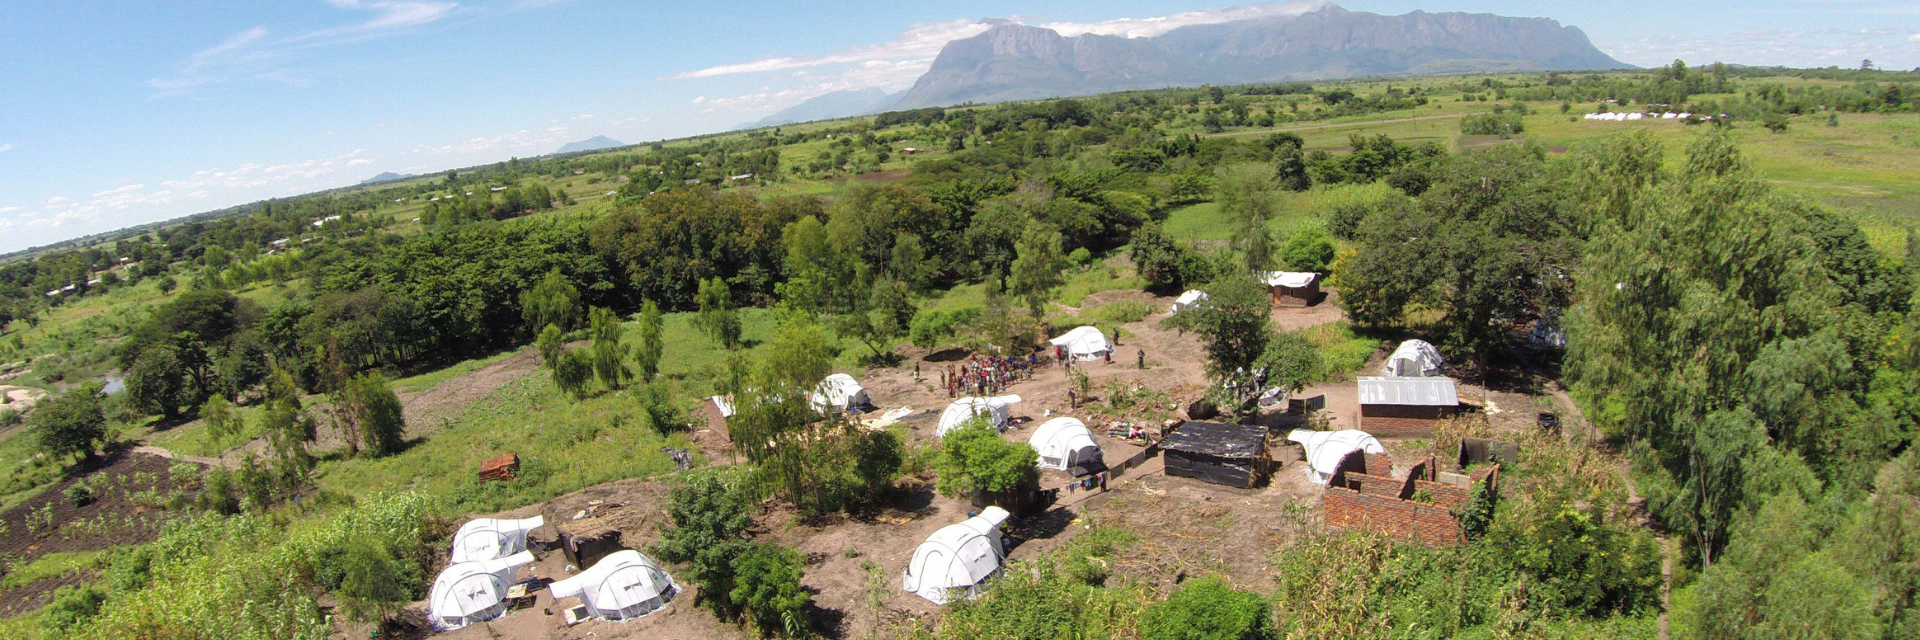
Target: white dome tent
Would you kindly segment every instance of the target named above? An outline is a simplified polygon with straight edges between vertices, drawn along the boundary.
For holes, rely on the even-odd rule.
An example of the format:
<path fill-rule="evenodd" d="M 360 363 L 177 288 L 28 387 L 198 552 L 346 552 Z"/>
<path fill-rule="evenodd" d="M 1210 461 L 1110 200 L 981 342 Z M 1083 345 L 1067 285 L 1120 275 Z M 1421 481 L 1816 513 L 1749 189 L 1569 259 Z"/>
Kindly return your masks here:
<path fill-rule="evenodd" d="M 1188 290 L 1179 296 L 1172 304 L 1171 313 L 1176 315 L 1184 311 L 1198 306 L 1204 303 L 1208 298 L 1204 292 L 1199 290 Z"/>
<path fill-rule="evenodd" d="M 963 397 L 950 404 L 941 415 L 935 435 L 941 437 L 960 425 L 977 416 L 987 418 L 996 430 L 1004 431 L 1011 405 L 1021 402 L 1020 395 L 1007 395 L 992 397 Z"/>
<path fill-rule="evenodd" d="M 1101 461 L 1101 451 L 1091 432 L 1080 420 L 1069 417 L 1060 417 L 1049 420 L 1038 427 L 1028 441 L 1038 454 L 1038 466 L 1063 471 Z"/>
<path fill-rule="evenodd" d="M 920 596 L 936 604 L 946 605 L 959 590 L 966 599 L 978 594 L 982 583 L 999 571 L 1005 554 L 999 528 L 1010 516 L 1009 512 L 999 507 L 989 506 L 978 515 L 962 522 L 941 528 L 919 546 L 903 575 L 903 590 Z"/>
<path fill-rule="evenodd" d="M 1096 360 L 1105 358 L 1111 350 L 1111 346 L 1106 336 L 1098 328 L 1091 326 L 1081 326 L 1048 341 L 1053 345 L 1064 348 L 1069 358 L 1076 360 Z"/>
<path fill-rule="evenodd" d="M 1354 451 L 1376 454 L 1386 454 L 1385 447 L 1375 438 L 1366 432 L 1357 430 L 1344 430 L 1327 432 L 1304 430 L 1292 430 L 1287 439 L 1303 445 L 1307 466 L 1306 473 L 1309 480 L 1317 484 L 1328 484 L 1338 464 Z"/>
<path fill-rule="evenodd" d="M 1389 357 L 1383 371 L 1387 377 L 1433 377 L 1441 375 L 1443 361 L 1438 351 L 1429 343 L 1419 340 L 1409 340 L 1402 343 Z"/>
<path fill-rule="evenodd" d="M 870 397 L 861 384 L 848 374 L 838 373 L 827 376 L 816 388 L 816 391 L 808 393 L 808 398 L 815 410 L 825 413 L 830 412 L 844 412 L 851 408 L 861 407 L 870 403 Z"/>
<path fill-rule="evenodd" d="M 484 518 L 476 519 L 462 525 L 453 538 L 450 563 L 458 563 L 486 561 L 508 556 L 527 550 L 527 537 L 530 531 L 544 525 L 544 520 L 540 515 L 525 519 L 502 519 Z"/>
<path fill-rule="evenodd" d="M 432 626 L 442 631 L 462 628 L 469 625 L 498 618 L 505 613 L 505 594 L 513 583 L 516 569 L 535 560 L 531 553 L 523 551 L 508 557 L 484 561 L 453 564 L 441 572 L 431 588 L 428 604 Z"/>
<path fill-rule="evenodd" d="M 551 596 L 556 600 L 578 595 L 591 615 L 602 619 L 623 621 L 638 618 L 659 610 L 672 601 L 679 591 L 669 575 L 648 557 L 634 550 L 623 550 L 607 555 L 588 569 L 570 578 L 554 582 L 549 587 Z"/>

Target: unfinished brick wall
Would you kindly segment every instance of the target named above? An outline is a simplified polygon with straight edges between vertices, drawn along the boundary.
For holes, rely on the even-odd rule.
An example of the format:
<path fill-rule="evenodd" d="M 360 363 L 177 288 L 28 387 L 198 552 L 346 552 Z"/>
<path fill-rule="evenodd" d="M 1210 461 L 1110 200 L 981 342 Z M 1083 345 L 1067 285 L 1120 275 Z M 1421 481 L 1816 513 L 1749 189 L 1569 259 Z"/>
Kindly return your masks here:
<path fill-rule="evenodd" d="M 1464 532 L 1453 512 L 1471 501 L 1471 489 L 1437 481 L 1437 461 L 1430 457 L 1413 465 L 1402 479 L 1365 473 L 1377 467 L 1382 474 L 1391 466 L 1380 461 L 1387 456 L 1376 454 L 1349 455 L 1337 468 L 1323 498 L 1324 519 L 1327 525 L 1337 529 L 1366 531 L 1431 546 L 1447 546 L 1464 540 Z M 1472 474 L 1472 483 L 1497 482 L 1498 464 Z M 1409 499 L 1418 491 L 1424 491 L 1432 502 L 1420 502 Z"/>
<path fill-rule="evenodd" d="M 1464 540 L 1464 532 L 1451 512 L 1440 506 L 1363 493 L 1341 487 L 1329 487 L 1323 499 L 1326 524 L 1337 529 L 1366 531 L 1430 546 L 1448 546 Z"/>
<path fill-rule="evenodd" d="M 1430 437 L 1435 433 L 1439 421 L 1451 417 L 1456 411 L 1448 408 L 1436 407 L 1413 407 L 1390 405 L 1361 405 L 1358 420 L 1359 428 L 1378 437 Z"/>

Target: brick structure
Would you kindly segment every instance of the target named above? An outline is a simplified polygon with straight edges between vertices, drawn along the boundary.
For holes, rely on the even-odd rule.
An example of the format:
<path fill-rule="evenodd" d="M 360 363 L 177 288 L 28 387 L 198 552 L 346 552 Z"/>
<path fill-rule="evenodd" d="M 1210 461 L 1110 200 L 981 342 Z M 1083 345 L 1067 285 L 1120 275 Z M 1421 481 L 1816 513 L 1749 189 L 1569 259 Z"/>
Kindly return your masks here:
<path fill-rule="evenodd" d="M 1390 405 L 1364 405 L 1360 406 L 1359 429 L 1379 437 L 1430 437 L 1435 433 L 1441 421 L 1455 417 L 1458 408 L 1438 407 L 1414 407 Z"/>
<path fill-rule="evenodd" d="M 1280 307 L 1308 307 L 1317 303 L 1322 297 L 1319 275 L 1314 273 L 1271 272 L 1265 281 L 1270 288 L 1270 295 L 1273 306 Z"/>
<path fill-rule="evenodd" d="M 1324 518 L 1327 525 L 1336 529 L 1366 531 L 1428 546 L 1446 546 L 1464 541 L 1464 533 L 1454 511 L 1467 505 L 1471 499 L 1471 484 L 1497 482 L 1498 465 L 1482 468 L 1466 478 L 1466 486 L 1442 481 L 1432 457 L 1410 467 L 1404 479 L 1392 476 L 1391 459 L 1383 455 L 1356 452 L 1347 457 L 1336 469 L 1323 499 Z M 1428 501 L 1412 500 L 1416 493 L 1424 493 Z"/>

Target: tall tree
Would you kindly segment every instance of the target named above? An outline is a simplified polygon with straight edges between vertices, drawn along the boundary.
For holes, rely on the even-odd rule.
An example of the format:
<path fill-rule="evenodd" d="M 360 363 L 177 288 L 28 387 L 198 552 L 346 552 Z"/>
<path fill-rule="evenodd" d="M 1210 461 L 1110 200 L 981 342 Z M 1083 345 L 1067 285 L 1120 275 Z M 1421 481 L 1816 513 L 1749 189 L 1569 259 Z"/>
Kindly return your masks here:
<path fill-rule="evenodd" d="M 99 385 L 90 383 L 79 386 L 58 395 L 41 400 L 29 415 L 27 423 L 36 435 L 42 450 L 53 456 L 80 454 L 89 459 L 96 454 L 96 443 L 106 438 L 106 420 L 100 400 Z"/>
<path fill-rule="evenodd" d="M 589 348 L 595 374 L 608 390 L 623 388 L 631 374 L 626 364 L 630 347 L 622 342 L 623 326 L 618 316 L 606 308 L 596 307 L 589 312 L 590 330 L 593 342 Z"/>
<path fill-rule="evenodd" d="M 700 283 L 698 289 L 698 312 L 693 321 L 695 325 L 724 347 L 731 349 L 739 345 L 742 330 L 738 312 L 734 307 L 729 287 L 725 281 L 715 277 Z"/>
<path fill-rule="evenodd" d="M 548 272 L 537 285 L 521 293 L 520 300 L 522 317 L 529 331 L 538 331 L 549 325 L 555 325 L 565 330 L 575 327 L 580 317 L 581 296 L 579 292 L 557 268 Z"/>
<path fill-rule="evenodd" d="M 1060 273 L 1068 264 L 1062 249 L 1062 235 L 1050 226 L 1036 221 L 1030 221 L 1016 246 L 1017 257 L 1012 264 L 1009 285 L 1010 292 L 1024 302 L 1035 321 L 1044 315 L 1052 290 L 1065 282 Z"/>
<path fill-rule="evenodd" d="M 1243 255 L 1246 266 L 1250 271 L 1263 272 L 1274 265 L 1274 245 L 1269 224 L 1277 204 L 1273 193 L 1276 187 L 1275 172 L 1272 166 L 1254 163 L 1241 163 L 1220 166 L 1217 177 L 1216 198 L 1222 212 L 1233 222 L 1234 234 L 1230 244 Z"/>
<path fill-rule="evenodd" d="M 634 356 L 639 375 L 644 382 L 651 383 L 659 372 L 659 367 L 664 350 L 664 319 L 660 308 L 652 300 L 644 301 L 638 320 L 639 343 L 634 350 Z"/>

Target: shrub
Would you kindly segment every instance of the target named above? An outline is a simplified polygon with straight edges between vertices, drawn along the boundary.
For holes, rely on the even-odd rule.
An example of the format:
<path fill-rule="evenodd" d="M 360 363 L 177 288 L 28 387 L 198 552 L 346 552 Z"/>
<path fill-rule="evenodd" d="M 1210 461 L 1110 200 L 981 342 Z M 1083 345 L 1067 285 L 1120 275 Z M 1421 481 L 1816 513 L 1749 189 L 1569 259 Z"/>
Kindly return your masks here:
<path fill-rule="evenodd" d="M 412 599 L 412 591 L 405 586 L 414 578 L 388 548 L 387 542 L 370 536 L 360 536 L 347 543 L 340 564 L 340 582 L 335 591 L 340 598 L 349 617 L 359 622 L 372 622 L 386 619 Z"/>
<path fill-rule="evenodd" d="M 944 435 L 941 443 L 942 453 L 935 465 L 938 476 L 937 486 L 941 493 L 954 497 L 967 497 L 978 491 L 999 492 L 1037 485 L 1038 480 L 1037 453 L 1028 443 L 1007 441 L 983 418 L 975 418 Z"/>
<path fill-rule="evenodd" d="M 1317 228 L 1310 227 L 1292 235 L 1283 246 L 1281 252 L 1282 261 L 1291 269 L 1298 271 L 1325 272 L 1333 260 L 1335 253 L 1334 246 L 1324 231 Z"/>
<path fill-rule="evenodd" d="M 686 578 L 702 587 L 703 603 L 721 613 L 733 612 L 730 596 L 735 584 L 735 559 L 745 553 L 752 544 L 741 538 L 751 524 L 746 496 L 724 484 L 719 470 L 708 470 L 688 475 L 683 483 L 672 490 L 667 512 L 671 522 L 654 548 L 655 554 L 667 561 L 687 565 Z"/>
<path fill-rule="evenodd" d="M 1121 324 L 1137 322 L 1145 318 L 1152 313 L 1153 307 L 1144 301 L 1136 300 L 1123 300 L 1104 305 L 1093 310 L 1092 315 L 1095 319 L 1112 324 Z"/>
<path fill-rule="evenodd" d="M 90 488 L 83 484 L 76 483 L 69 486 L 63 491 L 64 499 L 74 507 L 81 507 L 91 503 L 94 499 L 94 495 Z"/>
<path fill-rule="evenodd" d="M 1460 129 L 1463 134 L 1470 135 L 1498 135 L 1505 136 L 1517 134 L 1524 132 L 1522 117 L 1518 114 L 1487 113 L 1468 116 L 1461 119 Z"/>
<path fill-rule="evenodd" d="M 735 558 L 732 564 L 737 580 L 728 595 L 735 607 L 746 613 L 756 629 L 764 636 L 784 635 L 790 637 L 809 636 L 810 626 L 803 609 L 811 602 L 811 594 L 800 585 L 805 558 L 794 550 L 768 543 L 750 543 L 745 552 Z"/>
<path fill-rule="evenodd" d="M 107 595 L 95 586 L 64 586 L 57 591 L 42 615 L 41 628 L 45 638 L 56 640 L 68 637 L 69 632 L 99 614 Z"/>
<path fill-rule="evenodd" d="M 1178 589 L 1167 600 L 1148 606 L 1143 615 L 1143 638 L 1147 640 L 1265 640 L 1277 637 L 1270 619 L 1268 604 L 1257 594 L 1235 590 L 1223 579 L 1216 576 L 1206 576 L 1190 582 Z"/>

